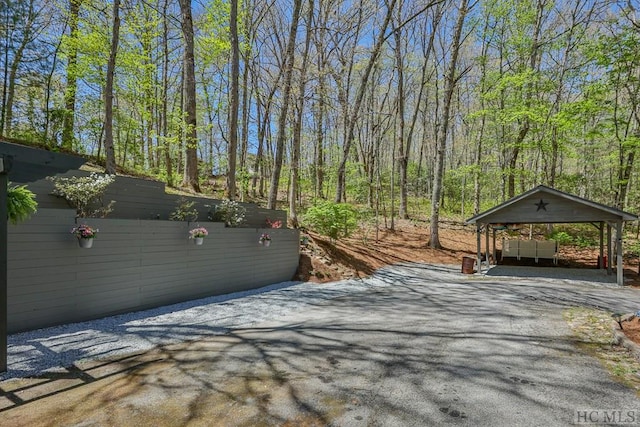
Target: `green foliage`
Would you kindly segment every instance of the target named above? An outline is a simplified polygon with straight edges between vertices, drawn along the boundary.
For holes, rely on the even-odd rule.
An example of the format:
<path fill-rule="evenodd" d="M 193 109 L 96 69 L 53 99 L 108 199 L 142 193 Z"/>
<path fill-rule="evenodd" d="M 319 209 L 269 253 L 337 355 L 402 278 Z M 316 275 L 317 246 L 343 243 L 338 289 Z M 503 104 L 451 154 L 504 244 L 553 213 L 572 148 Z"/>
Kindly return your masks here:
<path fill-rule="evenodd" d="M 225 223 L 227 227 L 239 227 L 245 220 L 246 209 L 236 201 L 228 200 L 224 200 L 218 205 L 216 207 L 215 211 L 212 216 L 212 221 L 220 221 Z"/>
<path fill-rule="evenodd" d="M 635 241 L 627 244 L 626 245 L 626 252 L 630 253 L 636 257 L 640 256 L 640 241 Z"/>
<path fill-rule="evenodd" d="M 346 167 L 346 190 L 352 200 L 358 203 L 366 203 L 368 199 L 369 189 L 370 185 L 367 176 L 365 175 L 361 164 L 354 162 L 347 162 Z"/>
<path fill-rule="evenodd" d="M 568 245 L 573 243 L 573 237 L 566 232 L 564 231 L 554 231 L 549 237 L 553 240 L 557 241 L 559 244 L 564 245 Z"/>
<path fill-rule="evenodd" d="M 358 211 L 352 206 L 345 203 L 335 203 L 327 201 L 322 201 L 309 208 L 303 217 L 303 221 L 311 228 L 335 240 L 341 237 L 347 237 L 353 233 L 358 227 Z"/>
<path fill-rule="evenodd" d="M 575 237 L 574 242 L 576 245 L 582 248 L 586 248 L 593 247 L 597 246 L 598 243 L 592 238 L 588 236 L 580 235 L 579 235 Z"/>
<path fill-rule="evenodd" d="M 53 182 L 54 186 L 53 194 L 57 196 L 65 198 L 70 206 L 76 209 L 76 212 L 79 217 L 104 217 L 112 211 L 115 201 L 111 201 L 108 205 L 105 205 L 102 199 L 107 187 L 116 180 L 113 175 L 100 175 L 94 172 L 88 176 L 82 177 L 48 177 L 47 179 Z"/>
<path fill-rule="evenodd" d="M 170 214 L 169 219 L 173 221 L 196 221 L 198 217 L 198 212 L 196 208 L 194 208 L 195 202 L 189 200 L 184 197 L 180 197 L 177 201 L 177 205 L 175 210 Z"/>
<path fill-rule="evenodd" d="M 229 3 L 219 0 L 214 0 L 206 6 L 203 14 L 199 17 L 198 26 L 202 33 L 196 40 L 196 47 L 198 56 L 207 64 L 214 64 L 219 63 L 225 59 L 230 51 L 229 21 L 230 9 Z"/>
<path fill-rule="evenodd" d="M 7 197 L 8 220 L 13 224 L 16 224 L 29 218 L 31 214 L 36 213 L 38 204 L 35 199 L 35 194 L 26 188 L 26 184 L 21 186 L 17 186 L 9 187 Z"/>
<path fill-rule="evenodd" d="M 579 226 L 574 226 L 567 231 L 559 230 L 557 229 L 547 237 L 551 239 L 555 240 L 562 245 L 575 245 L 582 248 L 587 248 L 596 246 L 599 244 L 593 235 L 593 231 Z"/>

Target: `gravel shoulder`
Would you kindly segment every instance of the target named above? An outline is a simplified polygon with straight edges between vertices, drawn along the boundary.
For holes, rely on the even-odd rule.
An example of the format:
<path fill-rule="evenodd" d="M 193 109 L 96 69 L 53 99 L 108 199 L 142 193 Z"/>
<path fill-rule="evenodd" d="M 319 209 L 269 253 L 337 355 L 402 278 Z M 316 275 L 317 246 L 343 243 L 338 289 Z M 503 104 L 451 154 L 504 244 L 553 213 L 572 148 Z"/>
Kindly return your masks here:
<path fill-rule="evenodd" d="M 577 411 L 588 409 L 636 409 L 640 403 L 632 390 L 615 381 L 590 354 L 582 351 L 561 315 L 567 307 L 583 306 L 609 310 L 631 310 L 640 305 L 640 293 L 635 289 L 612 287 L 589 276 L 580 280 L 527 275 L 523 270 L 497 275 L 461 275 L 457 266 L 407 264 L 379 269 L 371 278 L 324 284 L 290 283 L 275 285 L 252 293 L 201 300 L 150 311 L 10 336 L 10 371 L 0 385 L 2 393 L 0 425 L 207 425 L 214 419 L 220 425 L 377 425 L 392 426 L 453 424 L 458 425 L 567 425 L 574 421 Z"/>

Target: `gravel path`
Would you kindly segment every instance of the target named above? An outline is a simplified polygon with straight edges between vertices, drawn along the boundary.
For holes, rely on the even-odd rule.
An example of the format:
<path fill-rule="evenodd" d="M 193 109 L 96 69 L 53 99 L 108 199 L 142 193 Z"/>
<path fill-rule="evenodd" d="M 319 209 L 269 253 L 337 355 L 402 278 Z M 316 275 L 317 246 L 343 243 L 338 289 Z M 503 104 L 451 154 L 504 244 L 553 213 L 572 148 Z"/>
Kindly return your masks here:
<path fill-rule="evenodd" d="M 0 375 L 0 380 L 37 375 L 46 371 L 57 371 L 78 361 L 143 352 L 159 346 L 194 340 L 204 337 L 223 334 L 232 329 L 249 327 L 260 322 L 279 319 L 292 312 L 298 312 L 338 297 L 356 294 L 373 288 L 389 286 L 404 280 L 402 265 L 384 268 L 365 280 L 348 280 L 323 284 L 291 282 L 276 284 L 251 291 L 207 298 L 85 322 L 64 325 L 11 335 L 8 339 L 8 371 Z M 605 308 L 617 302 L 599 298 L 605 288 L 616 289 L 615 276 L 608 276 L 603 271 L 569 269 L 495 266 L 483 275 L 461 276 L 457 266 L 432 266 L 421 270 L 420 280 L 430 280 L 436 283 L 450 281 L 474 281 L 480 284 L 488 280 L 517 281 L 524 285 L 532 280 L 539 292 L 529 298 L 559 300 L 556 295 L 545 295 L 544 289 L 558 283 L 576 286 L 581 290 L 590 289 L 595 292 L 590 301 L 579 300 L 571 301 L 571 293 L 565 293 L 563 300 L 572 305 L 588 305 Z M 623 309 L 636 312 L 637 307 L 632 304 Z M 623 307 L 613 307 L 617 311 Z"/>
<path fill-rule="evenodd" d="M 247 293 L 211 298 L 147 311 L 11 336 L 9 377 L 29 376 L 44 371 L 64 371 L 41 379 L 6 381 L 4 407 L 0 425 L 22 426 L 101 425 L 212 425 L 257 425 L 414 426 L 437 425 L 495 426 L 564 426 L 580 420 L 580 414 L 634 410 L 639 402 L 634 391 L 615 381 L 597 360 L 580 348 L 561 315 L 566 307 L 587 306 L 613 311 L 636 311 L 640 306 L 640 290 L 613 286 L 607 276 L 556 269 L 493 269 L 484 275 L 462 275 L 459 266 L 408 264 L 383 268 L 366 280 L 324 284 L 284 283 Z M 121 357 L 104 364 L 91 360 L 143 352 L 142 356 Z"/>
<path fill-rule="evenodd" d="M 63 325 L 10 335 L 8 339 L 8 370 L 0 375 L 0 380 L 37 375 L 46 371 L 60 371 L 78 361 L 143 352 L 159 346 L 194 340 L 207 336 L 224 334 L 231 329 L 248 327 L 262 321 L 277 319 L 293 311 L 299 311 L 327 300 L 376 286 L 384 286 L 384 282 L 372 277 L 365 281 L 351 280 L 323 284 L 288 282 L 276 284 L 250 291 L 200 299 L 153 309 L 103 318 L 97 320 Z"/>

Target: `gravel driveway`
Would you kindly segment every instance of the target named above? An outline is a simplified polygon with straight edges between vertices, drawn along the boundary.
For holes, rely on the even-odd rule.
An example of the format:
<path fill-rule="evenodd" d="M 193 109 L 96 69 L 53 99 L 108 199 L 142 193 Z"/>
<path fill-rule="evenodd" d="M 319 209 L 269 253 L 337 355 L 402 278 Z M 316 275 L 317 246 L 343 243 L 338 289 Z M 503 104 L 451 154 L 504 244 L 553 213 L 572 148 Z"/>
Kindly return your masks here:
<path fill-rule="evenodd" d="M 640 402 L 632 391 L 612 380 L 597 360 L 580 351 L 561 314 L 564 307 L 588 306 L 635 313 L 640 307 L 640 291 L 614 286 L 608 276 L 596 276 L 597 272 L 555 269 L 531 270 L 497 268 L 482 276 L 461 275 L 458 267 L 414 264 L 381 269 L 370 279 L 329 284 L 281 284 L 256 294 L 205 300 L 158 310 L 12 336 L 10 340 L 10 380 L 0 383 L 2 393 L 0 425 L 270 425 L 425 426 L 447 424 L 482 426 L 565 425 L 584 420 L 580 414 L 602 415 L 605 411 L 640 411 Z M 80 360 L 68 369 L 50 369 L 72 360 Z M 45 370 L 40 379 L 14 379 Z"/>

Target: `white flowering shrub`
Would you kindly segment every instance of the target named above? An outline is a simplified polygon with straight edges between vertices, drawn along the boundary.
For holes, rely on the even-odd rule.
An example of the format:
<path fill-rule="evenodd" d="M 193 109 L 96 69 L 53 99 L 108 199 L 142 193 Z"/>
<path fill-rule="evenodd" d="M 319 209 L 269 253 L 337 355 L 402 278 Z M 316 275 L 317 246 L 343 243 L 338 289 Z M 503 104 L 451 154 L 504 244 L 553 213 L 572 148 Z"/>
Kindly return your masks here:
<path fill-rule="evenodd" d="M 214 221 L 220 221 L 225 222 L 226 226 L 231 227 L 237 227 L 243 223 L 245 219 L 246 209 L 237 202 L 230 200 L 223 200 L 216 208 L 213 218 Z"/>
<path fill-rule="evenodd" d="M 114 175 L 100 175 L 94 172 L 85 177 L 48 177 L 47 179 L 53 182 L 54 186 L 53 194 L 57 196 L 65 198 L 68 204 L 75 209 L 79 217 L 104 217 L 112 211 L 115 201 L 110 201 L 106 206 L 103 200 L 103 197 L 107 187 L 116 180 Z"/>

